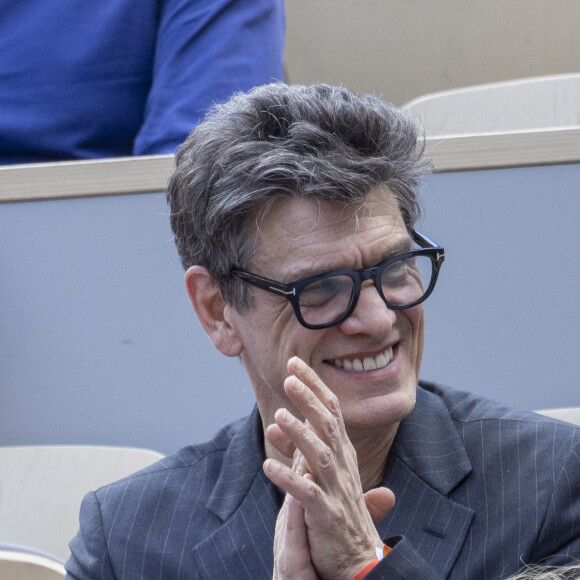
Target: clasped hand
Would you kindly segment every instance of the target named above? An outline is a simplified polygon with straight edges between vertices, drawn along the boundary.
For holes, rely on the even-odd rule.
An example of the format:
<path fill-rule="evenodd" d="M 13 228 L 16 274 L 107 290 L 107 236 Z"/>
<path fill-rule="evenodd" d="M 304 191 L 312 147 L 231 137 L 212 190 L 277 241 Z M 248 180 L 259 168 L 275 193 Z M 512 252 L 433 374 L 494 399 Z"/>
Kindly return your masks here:
<path fill-rule="evenodd" d="M 277 520 L 274 544 L 274 580 L 350 579 L 375 557 L 375 548 L 383 544 L 374 524 L 385 517 L 394 504 L 394 495 L 387 488 L 377 488 L 363 493 L 359 472 L 356 452 L 348 437 L 337 397 L 301 359 L 294 357 L 288 363 L 288 376 L 283 386 L 289 399 L 304 417 L 304 422 L 285 409 L 279 409 L 275 415 L 275 422 L 266 429 L 267 441 L 292 461 L 292 468 L 271 458 L 264 462 L 264 471 L 271 481 L 287 494 Z"/>

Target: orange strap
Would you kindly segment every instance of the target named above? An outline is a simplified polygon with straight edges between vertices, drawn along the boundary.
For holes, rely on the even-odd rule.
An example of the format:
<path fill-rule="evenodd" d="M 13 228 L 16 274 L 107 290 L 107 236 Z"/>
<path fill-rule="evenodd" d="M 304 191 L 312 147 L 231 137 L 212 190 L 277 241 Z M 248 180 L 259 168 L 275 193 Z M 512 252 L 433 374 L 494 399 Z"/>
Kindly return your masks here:
<path fill-rule="evenodd" d="M 377 557 L 370 562 L 350 580 L 362 580 L 379 562 L 380 548 L 377 548 Z M 382 554 L 381 559 L 387 555 L 391 550 L 390 546 L 384 545 L 382 550 Z"/>
<path fill-rule="evenodd" d="M 362 580 L 379 562 L 378 558 L 375 558 L 353 577 L 352 580 Z"/>

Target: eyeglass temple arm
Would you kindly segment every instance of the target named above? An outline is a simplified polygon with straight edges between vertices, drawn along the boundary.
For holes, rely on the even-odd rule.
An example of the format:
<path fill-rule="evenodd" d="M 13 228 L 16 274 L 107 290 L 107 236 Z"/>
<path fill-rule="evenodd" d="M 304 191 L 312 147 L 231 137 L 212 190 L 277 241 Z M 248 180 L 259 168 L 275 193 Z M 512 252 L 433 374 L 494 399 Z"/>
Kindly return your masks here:
<path fill-rule="evenodd" d="M 415 230 L 413 230 L 413 240 L 420 246 L 424 248 L 436 248 L 441 249 L 441 253 L 438 252 L 436 257 L 437 263 L 439 267 L 445 258 L 445 250 L 426 236 Z"/>
<path fill-rule="evenodd" d="M 413 229 L 413 240 L 419 245 L 424 248 L 436 248 L 440 246 L 423 234 Z"/>
<path fill-rule="evenodd" d="M 275 292 L 287 296 L 296 294 L 295 288 L 290 288 L 289 285 L 281 284 L 267 278 L 254 274 L 249 273 L 242 270 L 233 270 L 232 273 L 237 277 L 252 285 L 266 290 Z"/>

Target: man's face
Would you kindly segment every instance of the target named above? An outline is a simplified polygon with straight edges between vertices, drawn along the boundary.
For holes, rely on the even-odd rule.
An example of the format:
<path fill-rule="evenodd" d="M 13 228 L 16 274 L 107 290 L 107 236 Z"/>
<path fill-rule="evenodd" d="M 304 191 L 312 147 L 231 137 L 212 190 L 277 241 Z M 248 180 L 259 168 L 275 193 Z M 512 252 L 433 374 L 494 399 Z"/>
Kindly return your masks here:
<path fill-rule="evenodd" d="M 424 340 L 423 310 L 421 305 L 406 310 L 394 311 L 387 308 L 370 280 L 363 284 L 356 308 L 348 319 L 331 328 L 312 330 L 300 326 L 289 300 L 253 287 L 253 306 L 242 312 L 231 312 L 233 326 L 243 345 L 242 358 L 253 385 L 262 417 L 266 425 L 272 422 L 274 412 L 281 407 L 287 407 L 300 416 L 292 407 L 283 390 L 288 360 L 296 354 L 313 368 L 326 385 L 338 396 L 350 438 L 398 423 L 413 409 Z M 353 208 L 337 203 L 292 197 L 277 201 L 259 224 L 257 255 L 244 267 L 247 271 L 286 283 L 311 275 L 337 268 L 358 269 L 372 267 L 392 255 L 411 249 L 411 241 L 392 193 L 386 187 L 371 190 L 363 207 Z M 367 371 L 359 367 L 373 367 L 369 359 L 374 361 L 376 369 Z"/>

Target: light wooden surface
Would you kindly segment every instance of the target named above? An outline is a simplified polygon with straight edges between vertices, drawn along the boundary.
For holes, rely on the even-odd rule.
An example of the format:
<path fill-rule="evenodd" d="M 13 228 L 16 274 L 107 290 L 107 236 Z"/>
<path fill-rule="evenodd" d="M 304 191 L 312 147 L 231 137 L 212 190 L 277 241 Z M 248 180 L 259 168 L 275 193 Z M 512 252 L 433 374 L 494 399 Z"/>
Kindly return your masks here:
<path fill-rule="evenodd" d="M 119 447 L 79 446 L 66 446 L 30 446 L 0 447 L 0 542 L 32 547 L 64 561 L 68 559 L 69 553 L 68 544 L 78 530 L 78 518 L 81 501 L 85 494 L 152 464 L 164 456 L 154 451 Z"/>
<path fill-rule="evenodd" d="M 0 550 L 0 580 L 60 580 L 65 578 L 66 574 L 64 566 L 60 563 L 37 554 L 18 551 L 6 550 Z"/>
<path fill-rule="evenodd" d="M 568 407 L 570 408 L 565 408 L 547 409 L 536 411 L 537 413 L 553 418 L 568 422 L 576 425 L 580 425 L 580 407 Z"/>
<path fill-rule="evenodd" d="M 499 132 L 482 135 L 453 135 L 427 138 L 427 153 L 433 158 L 435 172 L 440 173 L 459 171 L 464 171 L 576 163 L 580 163 L 580 127 L 535 131 Z"/>
<path fill-rule="evenodd" d="M 580 74 L 568 74 L 517 80 L 469 87 L 462 89 L 446 91 L 423 96 L 408 103 L 403 107 L 420 120 L 430 136 L 522 131 L 574 127 L 580 127 Z"/>
<path fill-rule="evenodd" d="M 164 191 L 173 167 L 173 155 L 156 156 L 9 166 L 0 167 L 0 202 L 6 202 L 143 193 Z M 580 126 L 562 129 L 516 132 L 499 132 L 482 135 L 457 135 L 427 138 L 426 146 L 427 152 L 433 159 L 435 172 L 446 172 L 485 169 L 573 163 L 580 163 Z"/>
<path fill-rule="evenodd" d="M 92 161 L 74 161 L 4 166 L 0 166 L 0 202 L 97 196 L 104 195 L 118 195 L 164 191 L 173 167 L 173 155 L 152 156 L 103 159 Z"/>

